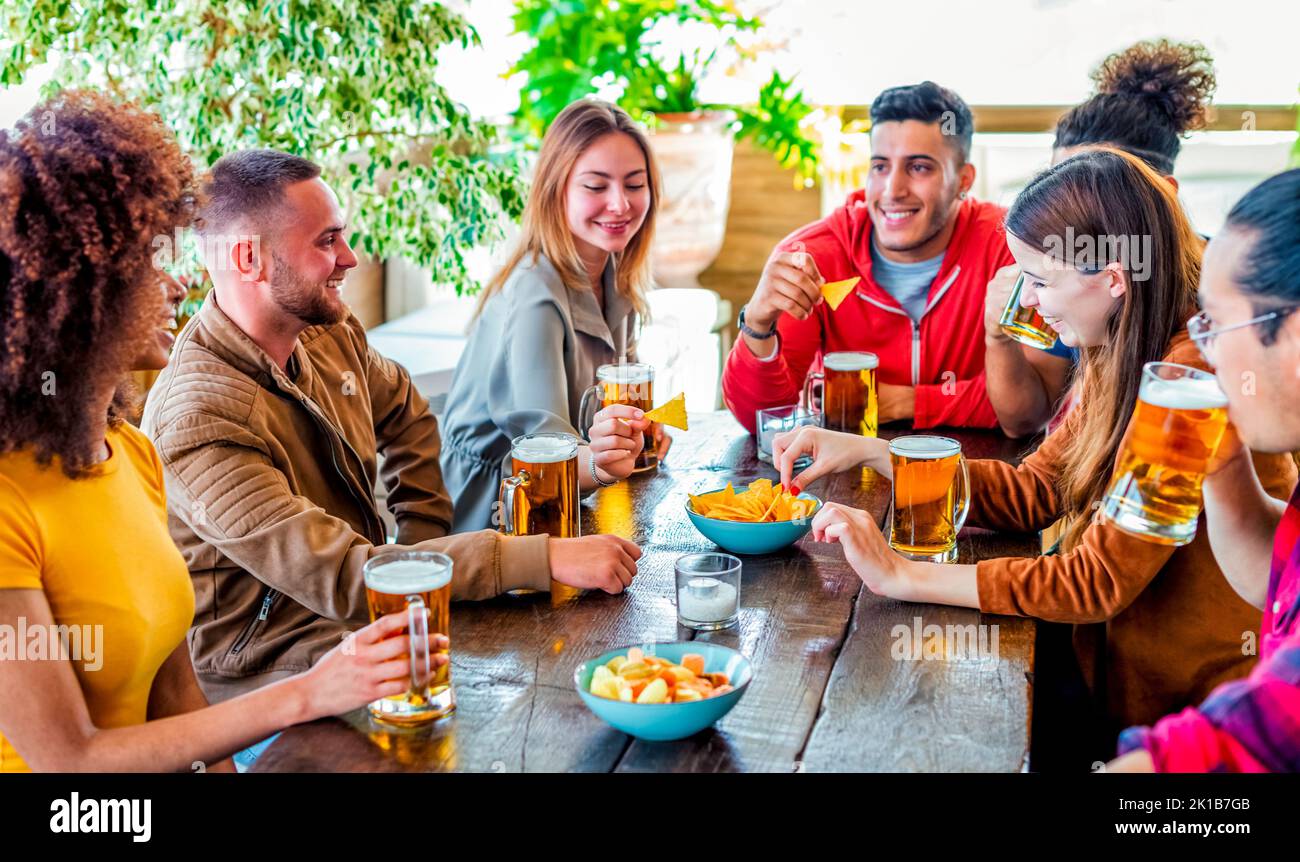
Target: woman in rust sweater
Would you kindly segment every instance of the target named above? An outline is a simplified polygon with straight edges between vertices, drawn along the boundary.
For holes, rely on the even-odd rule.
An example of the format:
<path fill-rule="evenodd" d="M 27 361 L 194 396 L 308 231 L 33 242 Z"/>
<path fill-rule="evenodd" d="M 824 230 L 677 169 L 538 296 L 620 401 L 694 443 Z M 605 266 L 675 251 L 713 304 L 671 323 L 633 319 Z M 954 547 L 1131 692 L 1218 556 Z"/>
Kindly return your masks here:
<path fill-rule="evenodd" d="M 1063 425 L 1017 467 L 991 459 L 970 461 L 970 525 L 1005 531 L 1041 530 L 1064 518 L 1064 533 L 1055 554 L 1034 558 L 1002 558 L 966 565 L 913 562 L 893 552 L 869 513 L 828 502 L 813 520 L 816 539 L 842 543 L 847 559 L 873 593 L 909 601 L 958 605 L 1067 623 L 1102 625 L 1075 627 L 1075 647 L 1081 667 L 1112 728 L 1148 723 L 1203 698 L 1219 683 L 1246 675 L 1252 663 L 1259 612 L 1238 597 L 1217 566 L 1202 522 L 1192 543 L 1176 548 L 1126 534 L 1096 514 L 1104 498 L 1138 394 L 1143 364 L 1160 360 L 1206 368 L 1185 328 L 1195 311 L 1202 244 L 1185 217 L 1171 186 L 1140 160 L 1115 150 L 1103 149 L 1079 154 L 1036 177 L 1015 201 L 1006 218 L 1009 246 L 1026 277 L 1023 302 L 1036 306 L 1064 343 L 1081 350 L 1079 402 Z M 806 428 L 777 438 L 773 452 L 784 482 L 802 488 L 820 475 L 864 465 L 891 476 L 887 441 Z M 1287 455 L 1253 455 L 1260 481 L 1272 496 L 1285 500 L 1296 483 L 1296 466 Z M 814 456 L 814 464 L 791 480 L 792 465 L 804 453 Z"/>

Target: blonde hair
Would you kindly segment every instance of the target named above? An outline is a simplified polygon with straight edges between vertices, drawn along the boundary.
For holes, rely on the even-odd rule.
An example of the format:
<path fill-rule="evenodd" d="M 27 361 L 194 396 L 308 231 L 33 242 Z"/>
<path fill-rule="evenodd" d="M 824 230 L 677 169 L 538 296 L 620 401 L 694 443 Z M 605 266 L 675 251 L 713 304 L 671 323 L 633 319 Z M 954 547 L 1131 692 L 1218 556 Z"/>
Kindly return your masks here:
<path fill-rule="evenodd" d="M 582 99 L 567 106 L 555 119 L 545 135 L 538 159 L 532 187 L 523 215 L 521 239 L 505 263 L 482 292 L 471 322 L 471 327 L 491 297 L 502 290 L 511 273 L 527 255 L 544 255 L 554 266 L 568 290 L 586 290 L 589 277 L 568 227 L 566 205 L 567 184 L 577 158 L 598 140 L 614 132 L 628 135 L 636 142 L 645 157 L 650 199 L 641 227 L 623 251 L 616 254 L 616 288 L 643 319 L 647 313 L 646 291 L 650 288 L 650 250 L 661 191 L 660 172 L 644 131 L 621 108 L 598 99 Z"/>

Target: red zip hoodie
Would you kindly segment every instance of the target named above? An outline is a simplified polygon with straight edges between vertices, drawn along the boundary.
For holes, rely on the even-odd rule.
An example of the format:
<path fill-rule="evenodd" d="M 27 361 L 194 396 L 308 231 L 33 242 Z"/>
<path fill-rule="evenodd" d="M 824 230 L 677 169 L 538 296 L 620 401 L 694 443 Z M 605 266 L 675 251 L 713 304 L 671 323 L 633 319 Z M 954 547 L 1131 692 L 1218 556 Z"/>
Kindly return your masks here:
<path fill-rule="evenodd" d="M 810 252 L 827 283 L 858 276 L 862 279 L 835 312 L 823 301 L 804 322 L 782 313 L 778 323 L 780 353 L 768 363 L 756 358 L 741 337 L 733 344 L 722 375 L 723 400 L 741 424 L 753 434 L 757 409 L 797 403 L 808 370 L 821 368 L 823 352 L 868 350 L 879 356 L 878 382 L 916 387 L 914 428 L 942 426 L 995 427 L 999 424 L 985 391 L 983 307 L 988 283 L 998 268 L 1015 262 L 1005 242 L 1002 207 L 969 199 L 960 204 L 955 228 L 920 321 L 915 324 L 898 302 L 872 279 L 871 222 L 864 190 L 852 191 L 843 207 L 787 236 L 776 250 Z"/>

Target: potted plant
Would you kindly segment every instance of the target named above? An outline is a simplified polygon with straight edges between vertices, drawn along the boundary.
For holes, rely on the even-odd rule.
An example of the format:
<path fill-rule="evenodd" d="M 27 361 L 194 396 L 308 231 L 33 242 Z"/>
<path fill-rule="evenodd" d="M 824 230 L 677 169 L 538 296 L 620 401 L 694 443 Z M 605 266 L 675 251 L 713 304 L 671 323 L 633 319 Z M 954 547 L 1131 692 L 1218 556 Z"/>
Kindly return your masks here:
<path fill-rule="evenodd" d="M 619 3 L 608 0 L 516 0 L 515 32 L 531 34 L 535 42 L 510 70 L 525 75 L 516 121 L 537 140 L 564 106 L 586 95 L 616 91 L 619 104 L 649 128 L 665 180 L 653 257 L 656 280 L 661 287 L 698 287 L 698 277 L 721 250 L 728 210 L 733 140 L 747 138 L 773 153 L 782 166 L 796 170 L 799 183 L 810 183 L 818 165 L 815 146 L 801 124 L 812 111 L 790 81 L 774 71 L 752 106 L 706 103 L 699 98 L 699 83 L 728 50 L 739 64 L 755 59 L 754 50 L 740 46 L 737 35 L 757 31 L 762 21 L 738 13 L 731 4 L 697 0 L 628 0 Z M 651 31 L 666 21 L 703 29 L 712 44 L 661 62 L 662 43 Z"/>
<path fill-rule="evenodd" d="M 500 238 L 503 224 L 522 213 L 524 185 L 514 160 L 489 157 L 498 130 L 451 100 L 435 78 L 438 48 L 446 43 L 475 44 L 479 38 L 462 17 L 442 3 L 369 0 L 365 3 L 307 2 L 234 6 L 209 0 L 170 4 L 126 4 L 109 0 L 9 0 L 0 14 L 0 87 L 21 83 L 28 70 L 56 58 L 59 65 L 50 88 L 87 85 L 103 87 L 157 111 L 201 167 L 238 148 L 271 147 L 300 154 L 322 164 L 325 181 L 339 194 L 351 228 L 350 244 L 376 261 L 397 254 L 430 269 L 435 282 L 453 285 L 460 292 L 478 288 L 466 270 L 464 254 L 470 248 Z M 173 274 L 199 275 L 192 256 L 177 252 Z"/>

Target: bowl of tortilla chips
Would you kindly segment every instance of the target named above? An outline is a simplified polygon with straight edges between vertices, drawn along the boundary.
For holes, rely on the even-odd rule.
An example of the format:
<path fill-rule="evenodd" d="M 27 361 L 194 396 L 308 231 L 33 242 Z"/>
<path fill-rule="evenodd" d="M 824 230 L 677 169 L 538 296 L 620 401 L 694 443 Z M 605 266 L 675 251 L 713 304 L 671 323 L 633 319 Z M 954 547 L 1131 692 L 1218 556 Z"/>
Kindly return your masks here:
<path fill-rule="evenodd" d="M 728 551 L 736 554 L 755 555 L 771 553 L 794 544 L 810 530 L 813 516 L 821 505 L 820 499 L 808 493 L 793 495 L 769 479 L 757 479 L 738 492 L 730 482 L 722 489 L 690 495 L 685 508 L 689 520 L 703 536 Z"/>

